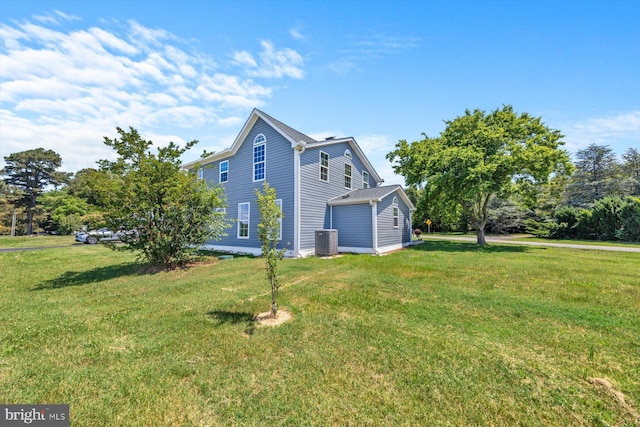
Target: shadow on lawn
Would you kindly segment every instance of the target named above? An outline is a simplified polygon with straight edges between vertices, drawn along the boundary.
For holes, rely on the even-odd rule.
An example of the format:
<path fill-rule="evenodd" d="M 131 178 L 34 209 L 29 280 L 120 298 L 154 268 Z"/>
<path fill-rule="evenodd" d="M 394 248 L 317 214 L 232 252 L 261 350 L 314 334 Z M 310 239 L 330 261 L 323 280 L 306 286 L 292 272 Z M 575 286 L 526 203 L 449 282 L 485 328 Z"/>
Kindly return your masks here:
<path fill-rule="evenodd" d="M 139 274 L 140 264 L 134 263 L 126 263 L 119 265 L 95 268 L 87 271 L 73 271 L 67 272 L 56 278 L 45 281 L 31 288 L 32 291 L 56 289 L 74 286 L 80 286 L 92 283 L 96 283 L 124 276 L 135 275 Z"/>
<path fill-rule="evenodd" d="M 224 324 L 229 324 L 233 325 L 245 323 L 246 327 L 244 332 L 248 335 L 252 335 L 255 330 L 255 316 L 249 312 L 239 312 L 220 310 L 215 310 L 207 312 L 207 316 L 213 320 L 217 321 L 216 326 L 220 326 Z"/>
<path fill-rule="evenodd" d="M 530 247 L 511 244 L 500 244 L 492 243 L 482 246 L 470 241 L 465 242 L 459 241 L 448 241 L 424 240 L 421 244 L 409 247 L 410 250 L 423 251 L 461 252 L 478 253 L 522 253 L 531 250 Z"/>

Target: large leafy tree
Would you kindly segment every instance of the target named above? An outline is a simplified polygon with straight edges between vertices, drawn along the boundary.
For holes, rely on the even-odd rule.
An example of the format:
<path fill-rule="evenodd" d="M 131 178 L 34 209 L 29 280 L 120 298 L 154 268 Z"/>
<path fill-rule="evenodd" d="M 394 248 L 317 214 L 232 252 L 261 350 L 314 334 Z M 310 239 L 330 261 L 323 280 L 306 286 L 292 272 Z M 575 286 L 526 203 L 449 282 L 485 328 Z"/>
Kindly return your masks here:
<path fill-rule="evenodd" d="M 38 198 L 48 186 L 56 186 L 61 184 L 68 178 L 68 174 L 58 171 L 62 162 L 61 156 L 54 151 L 39 148 L 16 153 L 4 157 L 6 164 L 5 168 L 1 170 L 0 174 L 5 176 L 4 181 L 7 185 L 17 189 L 16 196 L 13 200 L 13 204 L 18 207 L 25 207 L 27 215 L 27 234 L 31 234 L 33 230 L 33 217 Z"/>
<path fill-rule="evenodd" d="M 636 196 L 640 196 L 640 150 L 633 148 L 629 148 L 622 156 L 623 162 L 622 167 L 624 174 L 624 180 L 627 194 Z"/>
<path fill-rule="evenodd" d="M 568 173 L 572 167 L 567 152 L 560 148 L 563 144 L 560 131 L 548 128 L 541 120 L 526 113 L 517 114 L 510 105 L 487 113 L 477 109 L 446 122 L 446 129 L 437 137 L 429 137 L 423 134 L 424 139 L 409 143 L 402 139 L 386 157 L 394 164 L 394 171 L 404 176 L 408 185 L 424 185 L 434 203 L 444 210 L 452 211 L 461 208 L 477 232 L 477 244 L 486 244 L 485 231 L 491 199 L 497 196 L 504 199 L 513 194 L 519 194 L 525 199 L 534 199 L 536 184 L 547 181 L 551 175 Z"/>
<path fill-rule="evenodd" d="M 568 202 L 570 205 L 577 206 L 588 207 L 593 205 L 594 201 L 610 196 L 621 195 L 622 189 L 620 177 L 620 166 L 612 149 L 607 146 L 594 144 L 590 144 L 589 146 L 576 152 L 576 170 L 569 183 L 566 189 Z"/>
<path fill-rule="evenodd" d="M 195 139 L 181 148 L 172 142 L 157 149 L 157 154 L 150 152 L 153 142 L 142 139 L 135 129 L 130 127 L 129 132 L 117 127 L 119 138 L 104 138 L 104 143 L 119 154 L 115 161 L 101 160 L 99 173 L 89 173 L 86 177 L 91 182 L 92 192 L 105 208 L 105 221 L 111 229 L 131 231 L 123 237 L 125 245 L 111 247 L 138 252 L 142 258 L 152 265 L 164 268 L 173 268 L 187 264 L 197 258 L 197 248 L 208 240 L 220 238 L 228 226 L 224 216 L 225 196 L 222 187 L 209 185 L 203 180 L 198 180 L 193 172 L 184 171 L 181 167 L 180 156 L 196 144 Z"/>

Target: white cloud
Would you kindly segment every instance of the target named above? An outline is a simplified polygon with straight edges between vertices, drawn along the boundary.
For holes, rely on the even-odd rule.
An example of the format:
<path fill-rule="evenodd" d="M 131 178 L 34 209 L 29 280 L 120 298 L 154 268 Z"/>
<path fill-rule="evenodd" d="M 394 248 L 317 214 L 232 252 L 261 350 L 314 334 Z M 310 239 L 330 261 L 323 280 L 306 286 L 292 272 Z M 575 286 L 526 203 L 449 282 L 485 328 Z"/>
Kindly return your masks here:
<path fill-rule="evenodd" d="M 69 15 L 55 9 L 52 13 L 48 13 L 43 15 L 34 16 L 34 20 L 47 24 L 60 25 L 64 21 L 70 22 L 73 21 L 80 20 L 80 18 L 72 15 Z"/>
<path fill-rule="evenodd" d="M 561 129 L 565 136 L 566 147 L 571 153 L 586 147 L 591 144 L 604 145 L 608 145 L 615 151 L 620 153 L 628 148 L 640 147 L 640 111 L 632 111 L 604 117 L 589 118 L 583 121 L 570 123 Z"/>
<path fill-rule="evenodd" d="M 293 39 L 298 40 L 306 40 L 307 37 L 303 34 L 301 29 L 297 27 L 294 27 L 289 30 L 289 33 Z"/>
<path fill-rule="evenodd" d="M 261 42 L 262 51 L 259 54 L 257 59 L 252 55 L 245 51 L 235 52 L 233 56 L 235 63 L 245 67 L 245 71 L 250 77 L 275 78 L 290 77 L 296 79 L 300 79 L 304 77 L 304 72 L 302 68 L 304 65 L 304 61 L 301 55 L 294 50 L 289 48 L 277 49 L 271 41 L 263 40 Z"/>
<path fill-rule="evenodd" d="M 103 143 L 103 136 L 115 136 L 115 128 L 133 126 L 147 139 L 162 141 L 182 141 L 178 135 L 184 131 L 188 134 L 184 140 L 200 139 L 202 145 L 219 146 L 222 142 L 215 136 L 216 128 L 242 124 L 241 117 L 254 107 L 263 105 L 272 95 L 274 88 L 260 83 L 257 78 L 301 78 L 304 74 L 302 56 L 290 49 L 276 49 L 271 42 L 262 42 L 260 51 L 254 54 L 246 51 L 236 52 L 231 63 L 218 65 L 211 55 L 196 49 L 189 43 L 162 29 L 146 27 L 134 21 L 128 21 L 125 27 L 115 22 L 115 29 L 108 24 L 71 30 L 62 24 L 79 18 L 56 11 L 25 22 L 0 25 L 1 53 L 0 96 L 0 115 L 2 126 L 0 134 L 0 168 L 3 164 L 3 157 L 15 152 L 40 147 L 54 150 L 63 157 L 63 170 L 72 171 L 95 166 L 95 161 L 114 155 Z M 249 68 L 249 78 L 219 71 L 238 65 Z M 205 141 L 198 133 L 209 135 L 210 141 Z M 217 52 L 221 59 L 227 52 Z"/>
<path fill-rule="evenodd" d="M 339 75 L 344 77 L 354 71 L 359 71 L 366 64 L 374 63 L 388 56 L 402 53 L 416 48 L 420 45 L 422 38 L 413 36 L 378 34 L 368 36 L 364 36 L 360 35 L 356 36 L 346 37 L 347 42 L 346 46 L 337 52 L 337 59 L 327 65 L 330 70 Z"/>

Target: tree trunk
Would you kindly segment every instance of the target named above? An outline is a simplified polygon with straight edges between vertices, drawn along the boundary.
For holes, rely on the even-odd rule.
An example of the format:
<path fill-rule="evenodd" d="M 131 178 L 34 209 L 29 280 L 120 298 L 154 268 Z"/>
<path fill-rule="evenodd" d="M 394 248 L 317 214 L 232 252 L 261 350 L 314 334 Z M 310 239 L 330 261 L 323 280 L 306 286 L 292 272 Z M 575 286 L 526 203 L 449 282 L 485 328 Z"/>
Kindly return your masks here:
<path fill-rule="evenodd" d="M 27 207 L 26 212 L 27 210 L 27 235 L 31 235 L 33 230 L 33 211 L 31 207 Z"/>
<path fill-rule="evenodd" d="M 485 245 L 487 244 L 485 236 L 485 232 L 483 226 L 481 229 L 480 226 L 477 230 L 477 244 L 480 245 Z"/>

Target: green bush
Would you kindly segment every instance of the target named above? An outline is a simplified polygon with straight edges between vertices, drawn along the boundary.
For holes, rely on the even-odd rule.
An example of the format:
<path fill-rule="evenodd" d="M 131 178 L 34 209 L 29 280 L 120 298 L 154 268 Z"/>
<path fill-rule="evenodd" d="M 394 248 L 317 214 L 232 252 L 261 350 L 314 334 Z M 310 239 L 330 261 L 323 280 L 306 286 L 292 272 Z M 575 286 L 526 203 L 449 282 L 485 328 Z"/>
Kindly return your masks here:
<path fill-rule="evenodd" d="M 624 204 L 621 209 L 620 213 L 621 219 L 621 227 L 616 232 L 616 237 L 621 240 L 638 242 L 640 239 L 640 198 L 636 197 L 627 197 Z"/>

